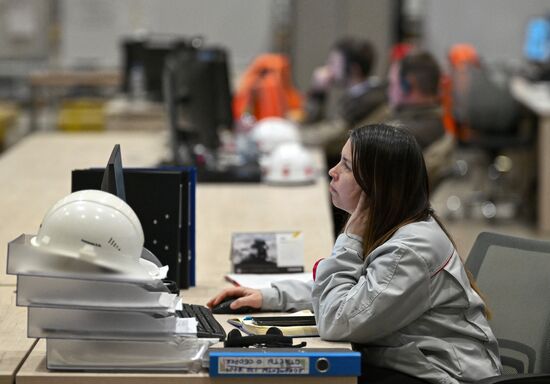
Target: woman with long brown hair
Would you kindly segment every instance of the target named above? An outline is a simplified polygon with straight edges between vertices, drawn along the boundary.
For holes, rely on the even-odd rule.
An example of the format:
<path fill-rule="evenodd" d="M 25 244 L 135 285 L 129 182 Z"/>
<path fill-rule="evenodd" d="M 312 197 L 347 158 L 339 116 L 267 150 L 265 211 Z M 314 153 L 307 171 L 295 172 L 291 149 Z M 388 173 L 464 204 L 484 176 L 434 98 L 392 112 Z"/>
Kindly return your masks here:
<path fill-rule="evenodd" d="M 351 214 L 342 233 L 336 240 L 331 256 L 317 263 L 313 284 L 290 281 L 275 283 L 271 288 L 259 290 L 239 287 L 226 289 L 208 303 L 212 307 L 228 296 L 238 296 L 232 307 L 250 306 L 264 310 L 293 310 L 309 308 L 314 310 L 320 335 L 323 339 L 349 341 L 364 353 L 364 374 L 370 383 L 392 382 L 409 383 L 454 383 L 475 381 L 500 374 L 501 368 L 496 340 L 487 321 L 488 310 L 466 271 L 451 238 L 432 210 L 429 200 L 428 178 L 421 150 L 413 136 L 404 129 L 382 124 L 375 124 L 354 129 L 343 148 L 340 162 L 328 172 L 331 177 L 330 190 L 333 204 Z"/>

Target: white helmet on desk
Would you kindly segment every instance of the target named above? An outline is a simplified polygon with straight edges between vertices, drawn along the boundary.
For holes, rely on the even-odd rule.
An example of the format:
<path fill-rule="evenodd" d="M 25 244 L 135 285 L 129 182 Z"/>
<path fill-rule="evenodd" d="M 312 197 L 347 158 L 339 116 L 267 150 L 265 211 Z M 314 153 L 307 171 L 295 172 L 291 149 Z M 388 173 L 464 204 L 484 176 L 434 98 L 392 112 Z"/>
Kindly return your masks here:
<path fill-rule="evenodd" d="M 127 270 L 133 270 L 138 266 L 144 243 L 144 235 L 141 224 L 136 214 L 126 202 L 114 195 L 100 190 L 83 190 L 69 195 L 57 202 L 46 214 L 36 236 L 31 239 L 31 244 L 50 254 L 77 258 L 88 263 L 115 271 L 123 272 Z"/>
<path fill-rule="evenodd" d="M 271 153 L 275 148 L 284 143 L 293 142 L 300 142 L 300 137 L 298 127 L 292 121 L 277 117 L 268 117 L 270 118 L 265 118 L 256 123 L 252 131 L 252 137 L 260 152 L 265 153 Z"/>
<path fill-rule="evenodd" d="M 317 174 L 312 156 L 300 143 L 286 143 L 279 146 L 273 151 L 271 155 L 262 160 L 262 168 L 265 182 L 276 184 L 306 184 L 314 182 Z"/>

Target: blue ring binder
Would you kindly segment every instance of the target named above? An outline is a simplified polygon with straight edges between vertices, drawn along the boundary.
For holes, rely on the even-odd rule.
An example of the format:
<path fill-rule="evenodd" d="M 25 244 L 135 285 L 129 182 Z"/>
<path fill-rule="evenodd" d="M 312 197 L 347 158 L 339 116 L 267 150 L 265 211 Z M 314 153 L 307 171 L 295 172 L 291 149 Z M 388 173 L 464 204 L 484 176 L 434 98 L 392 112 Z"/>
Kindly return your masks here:
<path fill-rule="evenodd" d="M 256 349 L 228 348 L 222 349 L 212 348 L 209 353 L 209 374 L 213 377 L 267 376 L 361 376 L 361 353 L 347 349 L 280 349 Z"/>

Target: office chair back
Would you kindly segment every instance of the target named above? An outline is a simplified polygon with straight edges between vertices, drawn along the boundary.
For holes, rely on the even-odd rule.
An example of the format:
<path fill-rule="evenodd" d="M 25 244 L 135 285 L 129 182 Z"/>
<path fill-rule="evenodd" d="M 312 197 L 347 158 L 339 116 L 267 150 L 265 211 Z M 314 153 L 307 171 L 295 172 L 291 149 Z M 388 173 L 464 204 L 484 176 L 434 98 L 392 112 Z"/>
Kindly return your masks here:
<path fill-rule="evenodd" d="M 504 68 L 483 65 L 482 63 L 470 63 L 455 69 L 452 75 L 452 103 L 453 113 L 456 118 L 455 125 L 447 119 L 447 125 L 455 129 L 458 146 L 476 150 L 483 158 L 476 163 L 488 169 L 478 168 L 480 173 L 475 172 L 475 165 L 462 160 L 456 162 L 457 176 L 478 175 L 473 186 L 473 192 L 461 198 L 455 195 L 450 197 L 460 202 L 457 209 L 448 211 L 447 215 L 463 214 L 467 216 L 473 214 L 490 219 L 509 219 L 529 210 L 529 202 L 523 197 L 530 192 L 528 188 L 532 182 L 529 171 L 525 172 L 511 160 L 510 150 L 531 150 L 535 142 L 536 132 L 534 125 L 525 119 L 524 110 L 511 94 L 508 88 L 510 73 Z"/>
<path fill-rule="evenodd" d="M 466 117 L 469 127 L 480 134 L 489 134 L 493 135 L 504 134 L 510 135 L 516 133 L 520 116 L 520 105 L 513 97 L 508 88 L 509 77 L 505 71 L 489 67 L 477 66 L 470 66 L 468 71 L 470 79 L 468 93 L 466 97 Z"/>
<path fill-rule="evenodd" d="M 450 76 L 451 102 L 452 113 L 455 125 L 455 134 L 462 145 L 478 147 L 495 150 L 518 146 L 524 143 L 520 136 L 518 127 L 522 116 L 521 106 L 510 93 L 508 84 L 511 76 L 505 69 L 471 62 L 453 70 Z"/>
<path fill-rule="evenodd" d="M 490 324 L 499 342 L 499 348 L 505 374 L 520 373 L 550 373 L 550 242 L 515 237 L 485 232 L 478 236 L 467 259 L 466 266 L 473 274 L 486 298 L 487 303 L 493 314 Z"/>

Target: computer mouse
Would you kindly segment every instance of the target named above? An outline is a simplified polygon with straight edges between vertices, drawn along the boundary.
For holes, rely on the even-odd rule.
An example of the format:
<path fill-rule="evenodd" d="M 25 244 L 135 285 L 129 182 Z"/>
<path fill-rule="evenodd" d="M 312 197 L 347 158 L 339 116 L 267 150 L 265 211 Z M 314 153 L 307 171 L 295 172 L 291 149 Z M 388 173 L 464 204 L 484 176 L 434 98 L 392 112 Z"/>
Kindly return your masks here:
<path fill-rule="evenodd" d="M 254 312 L 258 312 L 260 310 L 255 308 L 246 306 L 235 309 L 231 309 L 230 306 L 232 302 L 238 299 L 238 297 L 227 297 L 221 302 L 212 308 L 212 313 L 217 314 L 245 314 Z"/>

